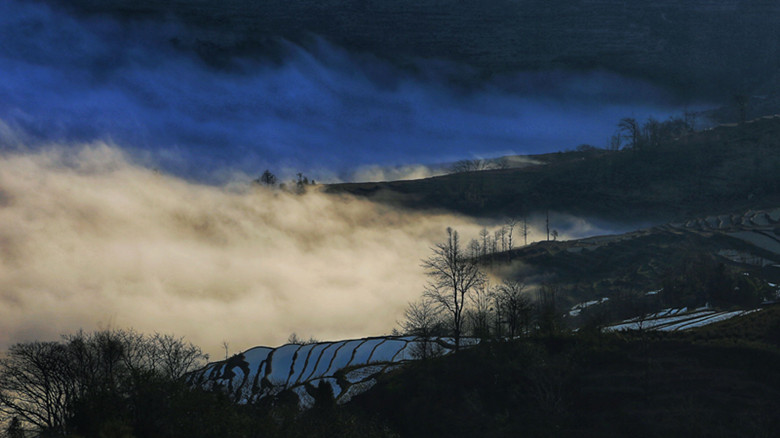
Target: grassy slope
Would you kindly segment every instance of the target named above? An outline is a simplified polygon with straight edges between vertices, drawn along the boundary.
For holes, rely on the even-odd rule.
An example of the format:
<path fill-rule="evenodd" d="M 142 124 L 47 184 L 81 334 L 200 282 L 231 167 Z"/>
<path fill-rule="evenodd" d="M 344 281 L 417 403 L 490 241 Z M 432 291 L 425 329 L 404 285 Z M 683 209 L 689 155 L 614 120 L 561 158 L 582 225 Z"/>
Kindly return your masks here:
<path fill-rule="evenodd" d="M 328 190 L 333 193 L 350 193 L 414 208 L 444 209 L 481 217 L 522 216 L 549 209 L 589 217 L 597 217 L 618 221 L 667 222 L 712 214 L 737 213 L 753 208 L 770 208 L 780 204 L 780 119 L 762 120 L 740 127 L 723 127 L 693 134 L 648 151 L 594 152 L 588 153 L 576 152 L 560 153 L 556 160 L 547 156 L 549 164 L 518 169 L 496 170 L 446 175 L 422 180 L 375 183 L 354 183 L 329 186 Z"/>
<path fill-rule="evenodd" d="M 384 378 L 376 388 L 356 399 L 353 405 L 367 417 L 382 419 L 404 437 L 512 436 L 689 437 L 775 436 L 780 424 L 777 414 L 780 404 L 780 308 L 774 307 L 744 317 L 685 333 L 667 333 L 606 335 L 584 334 L 554 338 L 539 338 L 485 346 L 458 355 L 416 364 Z"/>

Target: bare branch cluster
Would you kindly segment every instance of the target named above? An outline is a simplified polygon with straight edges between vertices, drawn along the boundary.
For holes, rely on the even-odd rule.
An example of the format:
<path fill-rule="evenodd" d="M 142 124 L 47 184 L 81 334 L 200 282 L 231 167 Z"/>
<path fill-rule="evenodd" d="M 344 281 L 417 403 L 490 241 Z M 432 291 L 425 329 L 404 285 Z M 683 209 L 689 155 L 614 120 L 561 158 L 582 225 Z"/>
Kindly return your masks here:
<path fill-rule="evenodd" d="M 59 342 L 35 342 L 19 343 L 10 347 L 6 356 L 0 359 L 0 412 L 17 419 L 42 431 L 56 435 L 66 433 L 68 419 L 72 418 L 79 402 L 87 395 L 105 393 L 124 394 L 130 390 L 135 379 L 157 376 L 164 379 L 177 380 L 203 364 L 208 357 L 197 347 L 175 336 L 156 334 L 147 337 L 131 330 L 107 330 L 88 334 L 81 332 L 64 338 Z"/>

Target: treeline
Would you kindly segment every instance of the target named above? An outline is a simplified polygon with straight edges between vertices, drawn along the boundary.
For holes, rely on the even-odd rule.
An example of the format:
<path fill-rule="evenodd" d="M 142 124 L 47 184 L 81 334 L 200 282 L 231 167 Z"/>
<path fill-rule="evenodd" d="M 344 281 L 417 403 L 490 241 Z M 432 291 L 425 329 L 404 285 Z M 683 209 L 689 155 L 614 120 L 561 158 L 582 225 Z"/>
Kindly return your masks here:
<path fill-rule="evenodd" d="M 622 118 L 618 124 L 618 130 L 609 138 L 609 150 L 619 150 L 625 148 L 640 150 L 657 147 L 695 131 L 697 114 L 691 112 L 686 112 L 681 116 L 672 116 L 663 122 L 651 117 L 643 124 L 633 118 Z"/>
<path fill-rule="evenodd" d="M 390 437 L 395 435 L 378 422 L 337 408 L 329 385 L 311 389 L 316 405 L 306 412 L 300 409 L 297 396 L 289 390 L 250 405 L 239 404 L 220 389 L 210 390 L 192 386 L 186 379 L 187 373 L 204 365 L 207 358 L 197 346 L 170 335 L 143 335 L 131 330 L 106 330 L 98 332 L 68 335 L 58 342 L 25 342 L 12 345 L 0 361 L 0 437 L 17 438 L 44 437 L 148 438 L 279 437 Z"/>
<path fill-rule="evenodd" d="M 460 173 L 487 170 L 507 169 L 511 167 L 511 163 L 507 157 L 500 157 L 492 159 L 470 159 L 460 160 L 450 165 L 448 169 L 450 173 Z"/>
<path fill-rule="evenodd" d="M 556 304 L 557 285 L 545 284 L 536 290 L 536 299 L 532 300 L 526 287 L 522 282 L 507 280 L 498 285 L 491 285 L 477 258 L 473 256 L 462 247 L 458 231 L 447 228 L 447 241 L 433 247 L 433 255 L 421 263 L 429 280 L 420 299 L 407 305 L 401 327 L 402 333 L 429 338 L 436 336 L 453 336 L 457 350 L 462 336 L 484 337 L 514 337 L 538 332 L 552 334 L 561 329 L 560 317 Z M 425 349 L 419 353 L 425 357 L 435 351 Z"/>
<path fill-rule="evenodd" d="M 23 436 L 20 431 L 26 428 L 36 431 L 41 436 L 167 436 L 163 432 L 173 418 L 185 416 L 190 392 L 182 383 L 185 374 L 204 364 L 207 358 L 199 348 L 179 338 L 168 335 L 143 335 L 130 330 L 108 330 L 88 334 L 83 332 L 63 337 L 62 341 L 18 343 L 12 346 L 0 361 L 0 411 L 11 419 L 8 428 L 9 436 Z"/>
<path fill-rule="evenodd" d="M 254 184 L 271 188 L 278 188 L 281 190 L 290 190 L 299 193 L 303 193 L 307 186 L 312 186 L 318 184 L 313 178 L 309 179 L 307 176 L 300 172 L 296 174 L 297 178 L 286 183 L 280 181 L 278 177 L 267 168 L 261 175 L 261 176 L 253 180 Z"/>
<path fill-rule="evenodd" d="M 705 254 L 691 254 L 665 269 L 657 278 L 659 290 L 651 292 L 634 290 L 630 284 L 614 285 L 586 284 L 556 281 L 551 277 L 537 285 L 529 286 L 515 279 L 492 285 L 484 269 L 492 261 L 491 252 L 481 252 L 490 245 L 470 244 L 466 249 L 462 245 L 457 231 L 448 228 L 447 240 L 433 247 L 433 255 L 422 261 L 422 267 L 429 279 L 420 298 L 408 304 L 400 325 L 400 333 L 428 338 L 439 336 L 453 336 L 457 345 L 460 337 L 499 338 L 525 336 L 541 333 L 550 334 L 576 328 L 599 330 L 610 323 L 649 314 L 665 308 L 694 308 L 709 306 L 724 309 L 753 309 L 774 296 L 774 290 L 763 280 Z M 568 315 L 566 309 L 573 304 L 571 296 L 584 289 L 589 289 L 588 298 L 605 297 L 600 304 L 580 308 L 576 314 Z M 421 356 L 429 356 L 436 352 L 433 344 L 419 352 Z M 483 231 L 482 236 L 487 238 L 489 234 Z M 501 239 L 493 239 L 493 245 Z"/>
<path fill-rule="evenodd" d="M 384 376 L 372 390 L 355 398 L 354 402 L 369 415 L 376 415 L 404 437 L 606 437 L 775 436 L 780 425 L 779 408 L 780 374 L 776 365 L 780 357 L 776 346 L 780 340 L 778 309 L 774 308 L 729 321 L 738 328 L 723 334 L 716 325 L 703 330 L 678 333 L 658 332 L 603 333 L 588 331 L 483 343 L 454 355 L 415 362 L 398 372 Z M 763 327 L 750 321 L 763 321 Z"/>
<path fill-rule="evenodd" d="M 706 256 L 700 255 L 696 257 L 690 257 L 682 264 L 668 271 L 663 282 L 663 286 L 658 295 L 661 305 L 668 307 L 685 307 L 694 308 L 707 304 L 724 308 L 738 307 L 751 308 L 760 305 L 763 301 L 772 297 L 773 293 L 765 281 L 751 276 L 747 273 L 735 270 Z"/>

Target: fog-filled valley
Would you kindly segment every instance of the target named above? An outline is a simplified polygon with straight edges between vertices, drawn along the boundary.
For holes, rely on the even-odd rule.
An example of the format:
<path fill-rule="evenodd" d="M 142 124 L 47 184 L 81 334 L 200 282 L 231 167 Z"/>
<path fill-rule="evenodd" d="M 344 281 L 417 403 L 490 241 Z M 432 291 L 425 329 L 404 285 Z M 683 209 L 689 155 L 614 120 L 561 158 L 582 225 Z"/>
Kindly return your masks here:
<path fill-rule="evenodd" d="M 6 0 L 0 3 L 0 437 L 197 437 L 720 436 L 774 436 L 780 392 L 780 153 L 780 11 L 776 3 L 738 0 L 635 1 L 623 0 L 382 1 L 112 0 Z"/>

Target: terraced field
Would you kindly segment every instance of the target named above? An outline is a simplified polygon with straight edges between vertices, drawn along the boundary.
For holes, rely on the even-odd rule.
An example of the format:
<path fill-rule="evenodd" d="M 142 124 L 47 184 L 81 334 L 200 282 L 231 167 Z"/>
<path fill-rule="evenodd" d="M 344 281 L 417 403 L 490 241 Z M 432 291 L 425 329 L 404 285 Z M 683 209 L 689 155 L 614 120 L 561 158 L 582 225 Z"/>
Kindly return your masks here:
<path fill-rule="evenodd" d="M 354 396 L 372 387 L 376 382 L 376 376 L 394 369 L 403 363 L 417 359 L 424 347 L 438 355 L 445 355 L 455 351 L 452 338 L 437 338 L 427 341 L 414 337 L 376 337 L 362 339 L 310 344 L 289 344 L 276 348 L 256 347 L 234 356 L 225 361 L 214 362 L 188 376 L 190 383 L 207 388 L 224 387 L 238 403 L 254 402 L 267 396 L 290 390 L 297 394 L 301 407 L 309 407 L 314 404 L 313 389 L 324 383 L 329 384 L 338 403 L 346 403 Z M 477 339 L 461 339 L 461 345 L 473 345 Z"/>
<path fill-rule="evenodd" d="M 604 328 L 605 331 L 644 330 L 669 331 L 678 331 L 700 327 L 751 313 L 761 309 L 732 311 L 718 311 L 706 308 L 697 309 L 690 311 L 684 307 L 680 309 L 666 309 L 660 312 L 642 317 L 633 318 Z"/>

